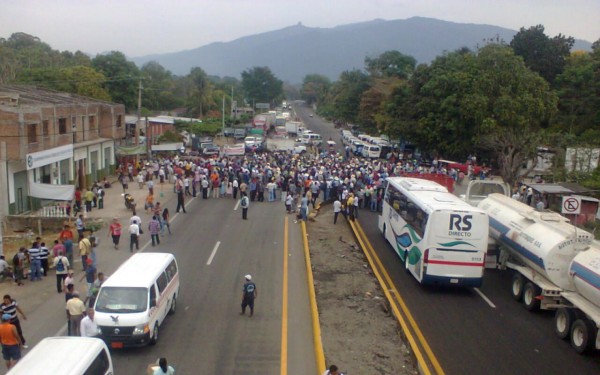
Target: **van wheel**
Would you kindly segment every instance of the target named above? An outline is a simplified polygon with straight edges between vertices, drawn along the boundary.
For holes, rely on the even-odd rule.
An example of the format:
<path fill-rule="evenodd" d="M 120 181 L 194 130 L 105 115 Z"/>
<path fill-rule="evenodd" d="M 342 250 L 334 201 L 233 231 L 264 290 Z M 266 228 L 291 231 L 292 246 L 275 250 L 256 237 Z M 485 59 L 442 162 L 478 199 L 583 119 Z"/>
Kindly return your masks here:
<path fill-rule="evenodd" d="M 404 261 L 405 271 L 408 273 L 410 273 L 409 268 L 409 255 L 407 251 L 405 251 L 404 254 Z"/>
<path fill-rule="evenodd" d="M 520 301 L 522 299 L 523 295 L 523 289 L 524 279 L 522 275 L 518 273 L 515 272 L 513 276 L 512 281 L 511 293 L 513 297 L 516 301 Z"/>
<path fill-rule="evenodd" d="M 176 311 L 177 297 L 174 295 L 169 312 L 169 315 L 173 315 Z"/>
<path fill-rule="evenodd" d="M 385 240 L 386 238 L 386 225 L 384 222 L 383 226 L 382 235 Z"/>
<path fill-rule="evenodd" d="M 534 311 L 539 309 L 540 305 L 540 301 L 537 297 L 541 294 L 541 289 L 537 286 L 531 282 L 527 282 L 523 289 L 523 301 L 525 308 L 529 311 Z"/>
<path fill-rule="evenodd" d="M 159 336 L 159 327 L 157 322 L 154 327 L 150 341 L 150 345 L 154 345 L 158 342 Z"/>
<path fill-rule="evenodd" d="M 592 350 L 594 346 L 594 343 L 597 332 L 597 329 L 593 322 L 588 319 L 584 318 L 576 320 L 571 328 L 570 336 L 571 345 L 579 354 L 583 354 Z"/>

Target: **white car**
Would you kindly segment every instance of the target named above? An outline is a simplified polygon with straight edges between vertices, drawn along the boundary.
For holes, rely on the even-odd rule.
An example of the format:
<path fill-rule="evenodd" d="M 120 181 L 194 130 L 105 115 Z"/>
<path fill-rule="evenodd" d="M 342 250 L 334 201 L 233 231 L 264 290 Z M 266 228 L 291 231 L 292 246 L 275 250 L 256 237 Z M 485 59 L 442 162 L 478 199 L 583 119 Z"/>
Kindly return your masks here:
<path fill-rule="evenodd" d="M 256 137 L 252 136 L 248 136 L 244 138 L 244 143 L 247 148 L 250 147 L 252 147 L 256 145 Z"/>
<path fill-rule="evenodd" d="M 297 144 L 294 146 L 293 153 L 294 154 L 302 154 L 306 152 L 307 150 L 307 148 L 305 144 Z"/>

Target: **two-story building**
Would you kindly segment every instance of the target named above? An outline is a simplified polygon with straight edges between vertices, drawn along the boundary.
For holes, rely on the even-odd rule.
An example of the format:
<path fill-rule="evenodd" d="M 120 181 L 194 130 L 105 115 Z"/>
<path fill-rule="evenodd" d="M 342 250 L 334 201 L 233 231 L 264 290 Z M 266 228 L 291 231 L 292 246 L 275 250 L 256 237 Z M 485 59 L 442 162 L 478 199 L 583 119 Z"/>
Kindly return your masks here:
<path fill-rule="evenodd" d="M 122 105 L 33 86 L 17 85 L 0 85 L 0 201 L 0 214 L 18 214 L 39 208 L 44 199 L 56 199 L 63 196 L 66 185 L 74 185 L 83 189 L 89 187 L 95 180 L 100 180 L 115 168 L 115 159 L 114 155 L 115 141 L 125 137 L 125 109 Z"/>

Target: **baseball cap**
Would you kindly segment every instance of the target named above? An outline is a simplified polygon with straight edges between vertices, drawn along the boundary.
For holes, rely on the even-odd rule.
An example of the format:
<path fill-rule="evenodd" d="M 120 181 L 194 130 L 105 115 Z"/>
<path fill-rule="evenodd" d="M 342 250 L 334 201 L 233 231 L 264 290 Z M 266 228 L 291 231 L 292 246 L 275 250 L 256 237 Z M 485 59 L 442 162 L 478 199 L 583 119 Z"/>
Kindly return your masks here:
<path fill-rule="evenodd" d="M 253 277 L 249 274 L 245 276 L 245 279 L 250 281 L 252 278 Z"/>
<path fill-rule="evenodd" d="M 9 314 L 3 314 L 2 316 L 2 320 L 5 321 L 7 321 L 11 319 L 11 315 Z"/>

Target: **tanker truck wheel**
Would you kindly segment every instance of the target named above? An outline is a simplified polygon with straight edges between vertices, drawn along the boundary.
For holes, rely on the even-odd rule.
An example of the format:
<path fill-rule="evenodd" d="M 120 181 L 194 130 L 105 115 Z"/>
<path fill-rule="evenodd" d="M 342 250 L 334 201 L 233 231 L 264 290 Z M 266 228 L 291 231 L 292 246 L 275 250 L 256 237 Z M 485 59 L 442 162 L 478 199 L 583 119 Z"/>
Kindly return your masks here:
<path fill-rule="evenodd" d="M 523 303 L 528 311 L 534 311 L 540 309 L 540 300 L 535 297 L 539 296 L 543 291 L 536 285 L 530 281 L 528 281 L 523 289 Z"/>
<path fill-rule="evenodd" d="M 579 318 L 574 310 L 570 308 L 559 308 L 555 314 L 554 323 L 554 328 L 555 332 L 559 338 L 564 339 L 569 337 L 570 330 L 572 325 L 575 320 Z"/>
<path fill-rule="evenodd" d="M 597 329 L 594 323 L 588 319 L 583 318 L 576 320 L 571 328 L 570 337 L 571 345 L 575 350 L 578 354 L 583 354 L 592 350 L 594 346 L 595 342 L 595 338 L 597 333 Z"/>
<path fill-rule="evenodd" d="M 524 279 L 522 275 L 516 272 L 513 274 L 512 281 L 512 288 L 511 290 L 513 298 L 517 301 L 521 300 L 523 295 L 523 291 Z"/>

